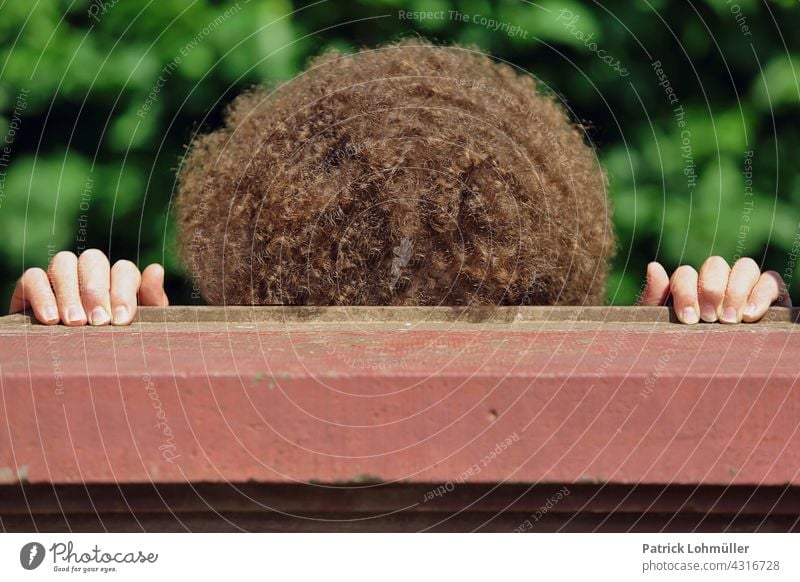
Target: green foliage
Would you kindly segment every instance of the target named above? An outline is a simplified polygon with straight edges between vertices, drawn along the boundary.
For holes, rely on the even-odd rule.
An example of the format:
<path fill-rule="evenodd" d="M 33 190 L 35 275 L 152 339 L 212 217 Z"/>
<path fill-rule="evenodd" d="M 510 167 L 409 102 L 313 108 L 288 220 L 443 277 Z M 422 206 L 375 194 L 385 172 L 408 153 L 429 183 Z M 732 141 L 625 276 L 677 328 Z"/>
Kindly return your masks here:
<path fill-rule="evenodd" d="M 188 302 L 191 288 L 176 259 L 170 205 L 181 155 L 195 132 L 218 125 L 223 108 L 239 92 L 256 83 L 275 83 L 298 73 L 310 57 L 332 46 L 348 49 L 374 45 L 415 33 L 443 43 L 470 43 L 533 74 L 545 88 L 562 98 L 576 119 L 584 124 L 610 176 L 620 247 L 609 289 L 609 300 L 622 305 L 635 301 L 647 261 L 656 259 L 671 269 L 685 261 L 696 265 L 713 253 L 730 260 L 747 254 L 788 276 L 789 252 L 800 234 L 800 178 L 793 158 L 800 145 L 800 63 L 794 2 L 712 1 L 690 5 L 667 1 L 582 3 L 576 1 L 400 0 L 297 2 L 278 0 L 121 2 L 39 0 L 35 3 L 5 2 L 0 11 L 0 131 L 7 141 L 0 145 L 0 277 L 3 302 L 8 300 L 12 283 L 26 266 L 45 265 L 53 250 L 101 247 L 115 258 L 165 262 L 170 273 L 169 290 L 175 302 Z M 651 64 L 658 60 L 678 101 L 671 103 Z M 424 19 L 402 17 L 400 11 L 438 11 L 442 15 Z M 602 59 L 607 56 L 629 72 L 625 77 Z M 686 126 L 679 126 L 674 108 L 683 107 Z M 693 182 L 684 172 L 691 166 L 696 176 Z"/>

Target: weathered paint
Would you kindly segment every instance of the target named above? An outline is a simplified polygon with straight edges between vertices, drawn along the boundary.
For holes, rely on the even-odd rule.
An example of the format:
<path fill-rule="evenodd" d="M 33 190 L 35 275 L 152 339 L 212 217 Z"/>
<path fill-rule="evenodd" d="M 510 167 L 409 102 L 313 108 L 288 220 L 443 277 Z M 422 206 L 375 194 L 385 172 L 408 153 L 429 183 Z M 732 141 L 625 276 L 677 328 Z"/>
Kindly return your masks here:
<path fill-rule="evenodd" d="M 18 482 L 17 467 L 27 466 L 25 478 L 32 484 L 236 482 L 275 484 L 309 483 L 368 487 L 383 483 L 559 484 L 564 483 L 678 485 L 800 485 L 800 392 L 796 385 L 800 369 L 797 311 L 776 310 L 764 325 L 672 325 L 667 310 L 514 308 L 486 311 L 442 310 L 237 308 L 144 311 L 144 321 L 128 328 L 69 328 L 32 325 L 22 316 L 0 320 L 0 467 L 13 469 L 0 474 L 3 483 Z"/>

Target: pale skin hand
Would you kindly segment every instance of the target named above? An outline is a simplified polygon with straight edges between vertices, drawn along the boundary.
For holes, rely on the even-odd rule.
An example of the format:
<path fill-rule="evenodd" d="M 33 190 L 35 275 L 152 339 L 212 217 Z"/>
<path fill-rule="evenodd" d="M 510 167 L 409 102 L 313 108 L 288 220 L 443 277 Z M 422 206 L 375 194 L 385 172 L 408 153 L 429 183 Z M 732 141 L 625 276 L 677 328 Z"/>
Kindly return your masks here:
<path fill-rule="evenodd" d="M 90 249 L 81 253 L 80 258 L 71 252 L 61 251 L 52 258 L 47 272 L 37 267 L 26 270 L 16 285 L 8 313 L 15 313 L 31 307 L 39 322 L 50 325 L 62 322 L 67 326 L 96 325 L 129 325 L 136 312 L 137 304 L 145 306 L 168 306 L 168 300 L 163 288 L 164 268 L 157 264 L 151 264 L 141 272 L 132 262 L 125 260 L 117 261 L 112 267 L 104 253 L 96 249 Z"/>
<path fill-rule="evenodd" d="M 78 256 L 66 251 L 54 255 L 47 272 L 37 268 L 28 269 L 19 280 L 12 297 L 9 313 L 15 313 L 31 307 L 38 321 L 50 325 L 62 322 L 66 325 L 129 325 L 135 314 L 138 300 L 138 305 L 167 306 L 168 300 L 163 288 L 164 270 L 159 264 L 151 264 L 141 273 L 131 261 L 119 260 L 111 267 L 107 257 L 100 250 L 90 249 Z M 700 321 L 730 323 L 760 321 L 771 304 L 790 306 L 791 300 L 780 275 L 773 271 L 762 273 L 754 260 L 747 258 L 739 259 L 731 268 L 722 257 L 709 257 L 698 272 L 687 264 L 678 268 L 671 277 L 658 262 L 648 264 L 646 286 L 639 303 L 644 306 L 663 305 L 671 295 L 676 313 L 682 323 L 692 324 Z"/>
<path fill-rule="evenodd" d="M 723 258 L 714 256 L 706 260 L 698 272 L 690 266 L 680 266 L 670 278 L 664 268 L 658 262 L 651 262 L 647 269 L 646 285 L 639 304 L 647 306 L 664 305 L 671 294 L 678 319 L 683 323 L 692 324 L 702 321 L 730 324 L 759 321 L 771 305 L 791 306 L 791 300 L 781 276 L 774 271 L 761 272 L 756 262 L 749 258 L 738 259 L 732 268 Z"/>

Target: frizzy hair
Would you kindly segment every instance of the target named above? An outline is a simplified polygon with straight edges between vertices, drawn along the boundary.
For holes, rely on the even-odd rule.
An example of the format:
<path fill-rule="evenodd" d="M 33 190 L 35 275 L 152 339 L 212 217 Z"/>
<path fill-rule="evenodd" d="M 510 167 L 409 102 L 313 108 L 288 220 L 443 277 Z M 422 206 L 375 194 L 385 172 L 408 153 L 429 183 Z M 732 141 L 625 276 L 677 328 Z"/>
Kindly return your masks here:
<path fill-rule="evenodd" d="M 261 87 L 242 94 L 227 108 L 224 127 L 193 140 L 180 169 L 177 205 L 180 250 L 207 302 L 214 304 L 386 305 L 549 304 L 603 304 L 608 264 L 615 247 L 606 177 L 584 135 L 554 98 L 541 94 L 534 79 L 467 47 L 440 47 L 416 38 L 349 55 L 331 51 L 313 60 L 305 72 L 271 92 Z"/>

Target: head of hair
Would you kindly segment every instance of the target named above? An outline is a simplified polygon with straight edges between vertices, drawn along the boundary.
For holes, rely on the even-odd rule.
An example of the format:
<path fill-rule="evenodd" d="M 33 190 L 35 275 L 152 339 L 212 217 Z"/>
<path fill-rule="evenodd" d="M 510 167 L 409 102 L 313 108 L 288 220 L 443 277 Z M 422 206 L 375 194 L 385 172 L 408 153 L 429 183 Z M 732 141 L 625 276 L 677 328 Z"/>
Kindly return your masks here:
<path fill-rule="evenodd" d="M 374 305 L 603 304 L 608 265 L 615 246 L 606 178 L 580 126 L 574 124 L 556 99 L 543 93 L 535 79 L 468 47 L 442 47 L 414 39 L 351 54 L 328 52 L 312 61 L 306 71 L 275 89 L 257 88 L 240 95 L 227 109 L 224 126 L 193 141 L 182 164 L 179 177 L 177 212 L 181 256 L 207 302 L 215 304 Z"/>

